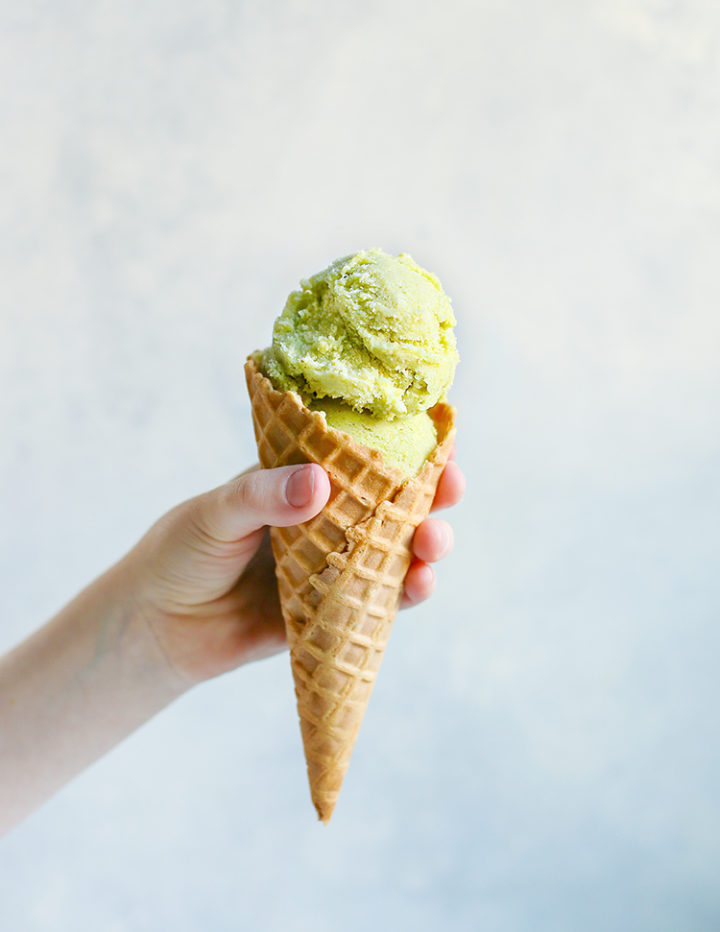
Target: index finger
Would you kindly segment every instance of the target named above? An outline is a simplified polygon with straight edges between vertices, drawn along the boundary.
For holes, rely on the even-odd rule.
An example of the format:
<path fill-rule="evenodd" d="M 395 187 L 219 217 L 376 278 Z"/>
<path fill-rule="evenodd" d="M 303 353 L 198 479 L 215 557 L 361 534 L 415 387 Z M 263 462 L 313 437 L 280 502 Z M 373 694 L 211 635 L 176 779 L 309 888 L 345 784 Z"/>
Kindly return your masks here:
<path fill-rule="evenodd" d="M 449 461 L 446 465 L 438 484 L 431 511 L 435 511 L 444 508 L 451 507 L 460 501 L 465 490 L 466 482 L 464 474 L 458 465 L 453 461 Z"/>

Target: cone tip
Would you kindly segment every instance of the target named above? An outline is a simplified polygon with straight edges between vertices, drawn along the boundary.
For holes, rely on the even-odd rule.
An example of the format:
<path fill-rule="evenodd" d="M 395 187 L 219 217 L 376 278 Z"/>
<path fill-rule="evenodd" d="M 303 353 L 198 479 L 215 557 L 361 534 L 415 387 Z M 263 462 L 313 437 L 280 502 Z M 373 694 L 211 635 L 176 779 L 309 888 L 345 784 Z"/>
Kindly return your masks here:
<path fill-rule="evenodd" d="M 313 800 L 318 816 L 318 820 L 322 822 L 324 825 L 328 825 L 334 810 L 335 803 L 333 802 L 321 801 Z"/>

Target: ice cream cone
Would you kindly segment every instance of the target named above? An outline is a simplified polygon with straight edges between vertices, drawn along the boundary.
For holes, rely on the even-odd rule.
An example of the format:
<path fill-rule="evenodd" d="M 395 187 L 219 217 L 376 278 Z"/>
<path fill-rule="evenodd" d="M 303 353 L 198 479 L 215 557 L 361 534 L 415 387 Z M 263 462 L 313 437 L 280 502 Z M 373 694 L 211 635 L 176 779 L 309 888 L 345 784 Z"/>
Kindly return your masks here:
<path fill-rule="evenodd" d="M 277 391 L 258 369 L 256 357 L 250 356 L 245 368 L 260 462 L 264 468 L 304 462 L 317 462 L 325 468 L 331 481 L 331 497 L 320 515 L 300 526 L 270 529 L 280 597 L 291 655 L 291 661 L 312 799 L 322 822 L 330 820 L 400 601 L 405 574 L 410 563 L 413 531 L 427 516 L 454 437 L 455 408 L 442 402 L 429 411 L 436 425 L 438 444 L 417 475 L 407 480 L 397 468 L 387 466 L 379 453 L 354 441 L 346 434 L 328 427 L 324 414 L 309 410 L 294 391 Z"/>

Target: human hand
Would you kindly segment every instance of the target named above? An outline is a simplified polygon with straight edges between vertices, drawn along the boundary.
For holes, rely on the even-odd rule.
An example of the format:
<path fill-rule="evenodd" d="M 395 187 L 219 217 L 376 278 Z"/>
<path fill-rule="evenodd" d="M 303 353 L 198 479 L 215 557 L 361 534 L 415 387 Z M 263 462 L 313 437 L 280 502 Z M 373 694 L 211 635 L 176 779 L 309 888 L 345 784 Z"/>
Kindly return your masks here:
<path fill-rule="evenodd" d="M 317 464 L 260 470 L 257 466 L 218 488 L 182 503 L 162 517 L 123 560 L 127 590 L 134 596 L 136 610 L 161 650 L 171 674 L 192 685 L 283 649 L 286 643 L 267 525 L 288 526 L 308 521 L 322 509 L 331 493 L 327 473 Z M 452 550 L 452 528 L 444 521 L 429 518 L 418 527 L 413 538 L 413 560 L 406 576 L 401 608 L 427 600 L 436 585 L 431 563 L 443 558 Z M 438 509 L 458 503 L 464 490 L 465 479 L 457 464 L 449 461 L 441 477 L 432 509 Z"/>

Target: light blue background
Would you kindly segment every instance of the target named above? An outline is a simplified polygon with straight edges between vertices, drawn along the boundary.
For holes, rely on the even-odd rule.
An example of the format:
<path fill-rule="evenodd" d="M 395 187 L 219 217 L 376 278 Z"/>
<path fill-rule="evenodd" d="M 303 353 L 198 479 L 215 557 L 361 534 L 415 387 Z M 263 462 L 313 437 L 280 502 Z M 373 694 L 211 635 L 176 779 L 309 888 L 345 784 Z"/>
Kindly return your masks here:
<path fill-rule="evenodd" d="M 241 364 L 247 352 L 268 342 L 272 320 L 298 279 L 346 252 L 375 245 L 409 253 L 440 276 L 455 305 L 462 359 L 452 397 L 460 409 L 459 460 L 470 478 L 466 500 L 453 513 L 456 554 L 438 568 L 439 590 L 428 604 L 399 618 L 332 824 L 317 825 L 309 800 L 286 655 L 199 687 L 102 760 L 0 844 L 0 927 L 16 932 L 191 932 L 401 929 L 533 932 L 705 930 L 720 927 L 718 580 L 720 344 L 720 11 L 710 0 L 675 4 L 658 0 L 431 2 L 93 2 L 0 2 L 0 522 L 1 650 L 26 635 L 125 551 L 166 508 L 235 474 L 255 457 Z"/>

